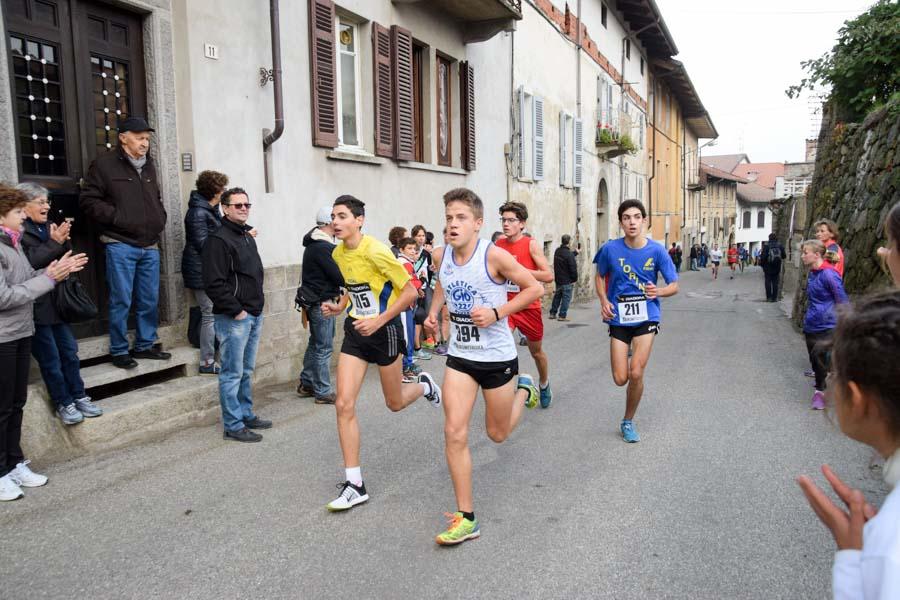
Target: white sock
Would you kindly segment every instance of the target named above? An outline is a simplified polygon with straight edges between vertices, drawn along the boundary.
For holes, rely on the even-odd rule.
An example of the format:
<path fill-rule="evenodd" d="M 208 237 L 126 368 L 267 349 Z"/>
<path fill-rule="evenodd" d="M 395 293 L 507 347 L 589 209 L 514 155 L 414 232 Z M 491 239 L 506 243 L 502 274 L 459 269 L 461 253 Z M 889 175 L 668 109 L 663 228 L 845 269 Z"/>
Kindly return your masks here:
<path fill-rule="evenodd" d="M 355 485 L 359 487 L 362 483 L 361 469 L 358 465 L 357 467 L 345 468 L 345 472 L 346 480 Z"/>
<path fill-rule="evenodd" d="M 547 381 L 539 384 L 541 390 L 545 389 L 549 387 L 549 378 Z"/>
<path fill-rule="evenodd" d="M 422 387 L 423 391 L 423 395 L 427 395 L 433 393 L 433 391 L 430 384 L 426 381 L 423 381 L 419 383 Z"/>

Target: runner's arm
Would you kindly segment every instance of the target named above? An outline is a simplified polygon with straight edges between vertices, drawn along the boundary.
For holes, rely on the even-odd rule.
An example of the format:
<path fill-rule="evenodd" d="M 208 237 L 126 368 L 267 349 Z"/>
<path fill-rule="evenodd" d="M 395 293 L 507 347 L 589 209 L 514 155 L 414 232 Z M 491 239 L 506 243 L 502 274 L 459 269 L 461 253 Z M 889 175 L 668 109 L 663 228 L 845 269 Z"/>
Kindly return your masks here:
<path fill-rule="evenodd" d="M 357 332 L 364 336 L 369 336 L 390 322 L 414 302 L 418 295 L 417 291 L 412 282 L 413 281 L 407 281 L 402 289 L 398 299 L 392 304 L 385 311 L 374 318 L 368 319 L 360 319 L 354 322 L 353 325 Z"/>
<path fill-rule="evenodd" d="M 335 316 L 344 311 L 349 301 L 349 294 L 345 291 L 339 298 L 337 303 L 326 301 L 321 303 L 322 314 L 326 317 Z"/>
<path fill-rule="evenodd" d="M 530 271 L 531 275 L 539 282 L 544 283 L 552 283 L 554 280 L 554 274 L 537 241 L 532 238 L 529 243 L 529 252 L 537 268 L 536 270 Z"/>
<path fill-rule="evenodd" d="M 488 270 L 493 280 L 508 280 L 519 286 L 520 292 L 511 300 L 496 308 L 496 316 L 494 308 L 488 307 L 481 307 L 473 309 L 471 313 L 474 324 L 479 327 L 486 327 L 500 319 L 520 311 L 542 296 L 544 292 L 543 285 L 537 281 L 530 271 L 521 266 L 512 255 L 507 252 L 491 247 L 488 252 Z"/>
<path fill-rule="evenodd" d="M 438 329 L 438 315 L 445 303 L 445 298 L 439 278 L 436 283 L 429 312 L 423 324 L 428 333 L 435 334 L 439 333 Z"/>

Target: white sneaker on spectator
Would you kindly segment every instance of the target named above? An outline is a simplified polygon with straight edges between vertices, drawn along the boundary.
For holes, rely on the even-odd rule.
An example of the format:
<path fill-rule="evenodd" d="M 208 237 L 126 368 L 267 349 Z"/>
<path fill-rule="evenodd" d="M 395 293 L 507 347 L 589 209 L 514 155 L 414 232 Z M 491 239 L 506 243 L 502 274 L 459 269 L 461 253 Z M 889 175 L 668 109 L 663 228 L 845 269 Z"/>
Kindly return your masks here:
<path fill-rule="evenodd" d="M 0 478 L 0 501 L 11 501 L 21 498 L 25 495 L 21 489 L 10 476 L 11 473 Z"/>
<path fill-rule="evenodd" d="M 75 406 L 80 413 L 85 417 L 91 418 L 100 416 L 103 414 L 103 410 L 91 401 L 90 397 L 86 396 L 74 401 Z"/>
<path fill-rule="evenodd" d="M 28 467 L 30 460 L 25 460 L 24 462 L 18 463 L 16 467 L 9 475 L 18 486 L 25 487 L 39 487 L 44 485 L 48 482 L 48 478 L 43 475 L 35 473 Z"/>

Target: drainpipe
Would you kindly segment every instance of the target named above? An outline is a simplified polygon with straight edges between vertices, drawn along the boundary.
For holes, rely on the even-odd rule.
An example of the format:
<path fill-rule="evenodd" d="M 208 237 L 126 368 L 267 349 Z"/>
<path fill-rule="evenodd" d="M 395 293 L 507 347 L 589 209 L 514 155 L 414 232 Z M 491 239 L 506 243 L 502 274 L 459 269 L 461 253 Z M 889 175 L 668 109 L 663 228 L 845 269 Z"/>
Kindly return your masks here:
<path fill-rule="evenodd" d="M 682 153 L 681 151 L 682 159 L 682 191 L 683 195 L 682 218 L 682 226 L 681 224 L 682 234 L 686 226 L 686 214 L 687 184 L 686 180 L 687 168 L 686 153 L 687 149 L 686 144 L 686 127 L 682 124 Z M 684 117 L 682 113 L 682 122 Z"/>
<path fill-rule="evenodd" d="M 272 131 L 264 130 L 263 147 L 264 155 L 268 153 L 272 145 L 283 135 L 284 126 L 281 45 L 279 0 L 270 0 L 270 16 L 273 76 L 273 84 L 275 127 Z M 266 190 L 271 192 L 271 183 L 269 177 L 268 159 L 266 156 Z"/>
<path fill-rule="evenodd" d="M 582 32 L 581 19 L 582 13 L 581 9 L 582 5 L 582 0 L 577 0 L 577 16 L 578 28 L 576 40 L 576 118 L 581 119 L 582 113 L 581 88 L 581 66 L 580 57 L 582 49 Z M 577 186 L 576 191 L 576 240 L 578 240 L 578 226 L 581 220 L 582 200 L 582 188 Z M 585 169 L 583 164 L 582 169 Z"/>
<path fill-rule="evenodd" d="M 651 98 L 651 111 L 653 135 L 652 147 L 651 174 L 648 180 L 648 227 L 652 227 L 653 185 L 656 175 L 656 161 L 657 163 L 656 146 L 657 135 L 656 120 L 657 113 L 656 106 L 657 102 L 656 85 L 656 81 L 654 77 L 652 86 L 649 86 Z"/>
<path fill-rule="evenodd" d="M 509 75 L 510 87 L 510 134 L 509 138 L 510 142 L 509 151 L 507 157 L 512 163 L 507 170 L 506 179 L 506 202 L 511 201 L 512 171 L 518 167 L 512 159 L 514 155 L 514 148 L 518 147 L 515 134 L 516 120 L 516 97 L 514 73 L 515 53 L 515 29 L 509 33 L 510 41 L 510 71 Z M 516 158 L 521 161 L 521 156 Z"/>

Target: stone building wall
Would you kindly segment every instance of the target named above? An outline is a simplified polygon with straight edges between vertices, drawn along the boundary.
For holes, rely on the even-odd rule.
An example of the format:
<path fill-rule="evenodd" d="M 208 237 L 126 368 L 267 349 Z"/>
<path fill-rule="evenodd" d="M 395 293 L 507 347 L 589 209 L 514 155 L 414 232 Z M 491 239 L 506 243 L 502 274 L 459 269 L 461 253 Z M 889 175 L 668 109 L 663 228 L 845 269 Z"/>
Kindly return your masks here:
<path fill-rule="evenodd" d="M 850 296 L 870 292 L 888 284 L 888 277 L 876 255 L 876 249 L 886 242 L 883 229 L 884 219 L 891 206 L 900 201 L 900 169 L 896 169 L 900 148 L 900 101 L 869 114 L 863 123 L 842 123 L 837 120 L 834 109 L 827 106 L 819 139 L 814 177 L 806 197 L 805 239 L 813 237 L 812 225 L 817 219 L 828 218 L 837 223 L 845 256 L 844 286 Z M 799 323 L 806 306 L 805 286 L 806 274 L 804 269 L 800 269 L 798 289 L 794 305 L 794 317 Z M 779 229 L 779 239 L 786 241 L 788 227 L 784 224 Z"/>

